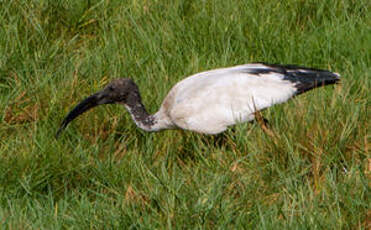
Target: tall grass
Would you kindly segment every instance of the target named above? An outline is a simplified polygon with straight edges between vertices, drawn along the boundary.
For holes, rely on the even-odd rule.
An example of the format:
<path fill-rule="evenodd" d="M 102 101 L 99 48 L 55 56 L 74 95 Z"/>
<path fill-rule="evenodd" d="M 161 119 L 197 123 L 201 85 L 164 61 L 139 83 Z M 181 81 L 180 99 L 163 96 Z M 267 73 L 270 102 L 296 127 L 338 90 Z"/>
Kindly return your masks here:
<path fill-rule="evenodd" d="M 242 1 L 208 0 L 120 1 L 2 0 L 0 5 L 0 223 L 3 229 L 104 229 L 130 228 L 135 229 L 229 228 L 252 229 L 365 229 L 370 227 L 369 197 L 370 193 L 369 117 L 370 59 L 371 50 L 369 0 L 334 0 Z M 155 112 L 170 88 L 178 81 L 186 76 L 203 70 L 258 61 L 287 64 L 297 64 L 333 70 L 342 74 L 342 84 L 311 91 L 283 105 L 276 106 L 263 112 L 276 136 L 267 136 L 256 123 L 240 124 L 227 131 L 223 141 L 219 142 L 213 137 L 177 130 L 147 133 L 137 129 L 126 112 L 119 106 L 98 107 L 72 123 L 57 142 L 53 137 L 63 117 L 74 104 L 102 87 L 113 78 L 130 76 L 138 83 L 145 104 L 151 112 Z"/>

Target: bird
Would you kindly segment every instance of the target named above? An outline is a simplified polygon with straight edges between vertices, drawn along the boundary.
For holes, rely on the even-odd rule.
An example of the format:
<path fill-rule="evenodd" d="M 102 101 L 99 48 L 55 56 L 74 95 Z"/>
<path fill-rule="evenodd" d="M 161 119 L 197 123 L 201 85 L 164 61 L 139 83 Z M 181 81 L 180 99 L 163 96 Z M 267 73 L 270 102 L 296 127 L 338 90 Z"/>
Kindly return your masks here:
<path fill-rule="evenodd" d="M 214 135 L 221 133 L 234 124 L 255 120 L 255 113 L 277 104 L 283 103 L 294 97 L 317 87 L 338 83 L 340 79 L 340 74 L 326 70 L 305 67 L 294 65 L 286 65 L 262 63 L 251 63 L 236 66 L 220 68 L 198 73 L 185 78 L 174 85 L 164 99 L 158 111 L 150 115 L 143 104 L 137 84 L 130 78 L 117 78 L 108 83 L 102 90 L 95 93 L 78 103 L 67 115 L 62 122 L 56 134 L 57 138 L 70 122 L 83 113 L 97 106 L 107 104 L 119 104 L 125 107 L 138 127 L 149 132 L 158 131 L 166 129 L 180 129 L 193 131 L 198 133 Z"/>

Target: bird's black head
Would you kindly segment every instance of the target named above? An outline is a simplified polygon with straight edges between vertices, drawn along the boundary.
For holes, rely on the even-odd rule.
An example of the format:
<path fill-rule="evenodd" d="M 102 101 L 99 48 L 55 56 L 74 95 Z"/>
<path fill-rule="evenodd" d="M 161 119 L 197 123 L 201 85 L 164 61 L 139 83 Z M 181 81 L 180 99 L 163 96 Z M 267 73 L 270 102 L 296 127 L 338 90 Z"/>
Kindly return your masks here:
<path fill-rule="evenodd" d="M 101 98 L 101 104 L 108 104 L 117 103 L 126 104 L 130 102 L 131 98 L 139 96 L 139 91 L 137 86 L 134 82 L 134 81 L 128 78 L 122 78 L 113 80 L 108 84 L 107 84 L 103 90 L 97 93 Z"/>
<path fill-rule="evenodd" d="M 137 86 L 134 81 L 128 78 L 121 78 L 119 79 L 115 79 L 105 86 L 104 89 L 90 96 L 75 106 L 75 108 L 70 111 L 63 121 L 60 128 L 57 132 L 56 137 L 60 136 L 59 135 L 70 122 L 78 116 L 92 108 L 104 104 L 113 104 L 117 103 L 124 104 L 132 103 L 132 101 L 140 99 L 139 91 Z"/>

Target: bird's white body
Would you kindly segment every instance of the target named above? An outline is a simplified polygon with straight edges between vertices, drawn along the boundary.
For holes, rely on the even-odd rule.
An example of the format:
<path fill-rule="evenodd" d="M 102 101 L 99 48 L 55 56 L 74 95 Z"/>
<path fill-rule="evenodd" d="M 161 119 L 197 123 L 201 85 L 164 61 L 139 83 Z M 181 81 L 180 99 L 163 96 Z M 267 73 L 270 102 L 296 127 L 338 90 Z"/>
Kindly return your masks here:
<path fill-rule="evenodd" d="M 224 68 L 198 73 L 188 77 L 179 82 L 173 87 L 165 98 L 159 110 L 154 116 L 158 122 L 152 129 L 174 128 L 179 128 L 207 134 L 216 134 L 224 131 L 229 126 L 234 124 L 253 120 L 255 112 L 279 103 L 283 103 L 293 96 L 297 90 L 294 83 L 284 79 L 284 75 L 278 73 L 256 74 L 249 73 L 249 69 L 268 68 L 262 64 L 247 64 L 228 68 Z"/>

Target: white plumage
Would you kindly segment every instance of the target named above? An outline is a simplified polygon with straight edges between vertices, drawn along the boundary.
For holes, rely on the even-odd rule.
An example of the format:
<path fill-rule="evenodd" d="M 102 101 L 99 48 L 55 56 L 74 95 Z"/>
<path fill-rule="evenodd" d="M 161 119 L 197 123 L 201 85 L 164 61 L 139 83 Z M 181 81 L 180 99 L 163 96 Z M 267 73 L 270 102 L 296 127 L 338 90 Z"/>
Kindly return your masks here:
<path fill-rule="evenodd" d="M 156 131 L 164 129 L 178 128 L 208 134 L 216 134 L 224 131 L 229 126 L 239 123 L 253 120 L 255 112 L 269 107 L 276 104 L 285 102 L 293 96 L 319 86 L 336 83 L 339 79 L 339 75 L 328 71 L 287 65 L 286 66 L 255 63 L 217 69 L 195 74 L 186 78 L 179 82 L 173 87 L 165 98 L 158 112 L 152 115 L 148 114 L 142 104 L 138 88 L 132 80 L 127 78 L 117 79 L 108 84 L 105 89 L 89 97 L 74 108 L 64 120 L 58 133 L 66 127 L 69 122 L 82 113 L 95 106 L 102 104 L 118 103 L 125 106 L 138 126 L 147 131 Z"/>

